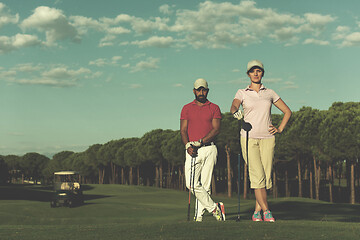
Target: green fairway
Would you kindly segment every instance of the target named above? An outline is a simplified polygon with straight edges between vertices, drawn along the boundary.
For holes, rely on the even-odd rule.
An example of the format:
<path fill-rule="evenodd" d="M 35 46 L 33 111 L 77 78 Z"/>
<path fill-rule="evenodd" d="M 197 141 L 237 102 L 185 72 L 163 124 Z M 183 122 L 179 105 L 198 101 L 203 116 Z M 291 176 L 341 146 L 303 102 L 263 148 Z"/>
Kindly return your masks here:
<path fill-rule="evenodd" d="M 49 190 L 40 186 L 22 185 L 13 186 L 0 186 L 0 239 L 360 239 L 360 205 L 340 204 L 335 204 L 299 198 L 290 198 L 270 199 L 270 205 L 277 222 L 273 223 L 255 222 L 250 221 L 254 200 L 241 200 L 241 221 L 236 223 L 237 209 L 237 197 L 230 199 L 226 197 L 214 196 L 215 200 L 224 202 L 226 211 L 227 222 L 217 222 L 210 214 L 206 215 L 202 223 L 186 222 L 188 199 L 188 192 L 157 188 L 117 185 L 87 185 L 84 193 L 86 197 L 85 205 L 74 208 L 50 208 L 49 197 Z"/>

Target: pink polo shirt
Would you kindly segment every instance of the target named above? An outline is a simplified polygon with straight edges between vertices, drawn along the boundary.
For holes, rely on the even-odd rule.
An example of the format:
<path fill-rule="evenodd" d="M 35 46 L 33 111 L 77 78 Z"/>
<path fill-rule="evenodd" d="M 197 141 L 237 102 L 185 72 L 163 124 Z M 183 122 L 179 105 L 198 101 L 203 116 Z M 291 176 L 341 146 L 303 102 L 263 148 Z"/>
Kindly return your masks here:
<path fill-rule="evenodd" d="M 279 100 L 281 98 L 272 90 L 267 88 L 262 85 L 259 92 L 254 91 L 248 87 L 244 89 L 239 89 L 234 98 L 240 100 L 243 107 L 244 113 L 244 121 L 248 122 L 252 125 L 252 129 L 249 132 L 249 138 L 270 138 L 274 136 L 269 133 L 269 127 L 272 123 L 271 116 L 271 110 L 272 104 Z M 242 128 L 241 135 L 245 137 L 246 133 Z"/>
<path fill-rule="evenodd" d="M 213 129 L 212 122 L 213 119 L 221 119 L 221 115 L 220 108 L 215 104 L 207 101 L 204 105 L 200 106 L 196 104 L 195 99 L 194 101 L 185 105 L 182 109 L 180 119 L 188 121 L 188 133 L 189 141 L 197 141 L 205 136 Z"/>

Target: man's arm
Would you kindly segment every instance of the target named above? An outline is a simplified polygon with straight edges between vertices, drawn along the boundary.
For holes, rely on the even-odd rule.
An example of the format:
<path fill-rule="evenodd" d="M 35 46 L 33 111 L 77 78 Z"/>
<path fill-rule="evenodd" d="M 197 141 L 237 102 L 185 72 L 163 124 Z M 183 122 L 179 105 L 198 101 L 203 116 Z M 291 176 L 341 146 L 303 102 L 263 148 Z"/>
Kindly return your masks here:
<path fill-rule="evenodd" d="M 183 144 L 186 146 L 189 141 L 188 132 L 188 121 L 186 120 L 182 120 L 181 118 L 180 123 L 180 132 Z M 189 155 L 192 156 L 197 153 L 193 147 L 188 147 L 186 150 Z"/>
<path fill-rule="evenodd" d="M 185 120 L 181 119 L 180 122 L 180 131 L 183 144 L 186 145 L 189 141 L 187 130 L 188 130 L 188 120 Z"/>
<path fill-rule="evenodd" d="M 207 143 L 212 141 L 214 137 L 220 133 L 220 131 L 221 119 L 215 118 L 213 119 L 212 120 L 212 125 L 213 129 L 203 138 L 202 139 L 203 143 Z"/>

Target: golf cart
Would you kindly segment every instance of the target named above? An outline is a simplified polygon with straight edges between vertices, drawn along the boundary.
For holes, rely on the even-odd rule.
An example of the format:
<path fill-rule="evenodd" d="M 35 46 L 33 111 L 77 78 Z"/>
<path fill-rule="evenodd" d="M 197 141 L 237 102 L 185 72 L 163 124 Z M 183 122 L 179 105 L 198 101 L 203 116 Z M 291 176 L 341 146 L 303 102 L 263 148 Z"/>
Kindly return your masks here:
<path fill-rule="evenodd" d="M 74 171 L 63 171 L 59 172 L 54 172 L 54 194 L 50 203 L 51 207 L 66 206 L 71 207 L 80 205 L 84 202 L 82 190 L 79 181 L 79 173 Z"/>

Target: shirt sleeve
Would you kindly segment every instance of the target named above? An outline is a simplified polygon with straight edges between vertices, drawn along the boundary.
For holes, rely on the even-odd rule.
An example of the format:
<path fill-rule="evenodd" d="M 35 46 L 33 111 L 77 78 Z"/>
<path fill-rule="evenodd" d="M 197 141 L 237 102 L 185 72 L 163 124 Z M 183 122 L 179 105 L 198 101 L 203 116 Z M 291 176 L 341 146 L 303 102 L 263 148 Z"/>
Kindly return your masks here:
<path fill-rule="evenodd" d="M 241 101 L 241 104 L 243 102 L 243 98 L 242 93 L 240 88 L 236 93 L 234 99 L 237 99 Z"/>
<path fill-rule="evenodd" d="M 216 119 L 221 119 L 222 118 L 220 109 L 218 105 L 214 104 L 214 111 L 213 118 Z"/>
<path fill-rule="evenodd" d="M 185 105 L 182 109 L 180 117 L 180 120 L 187 120 L 188 119 L 188 115 L 187 112 L 188 112 L 186 107 Z"/>
<path fill-rule="evenodd" d="M 272 90 L 272 103 L 276 103 L 280 98 L 280 97 L 276 92 Z"/>

